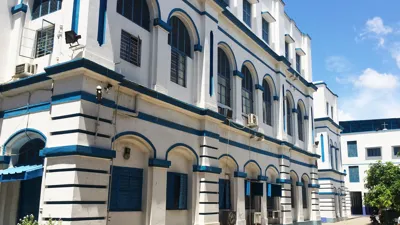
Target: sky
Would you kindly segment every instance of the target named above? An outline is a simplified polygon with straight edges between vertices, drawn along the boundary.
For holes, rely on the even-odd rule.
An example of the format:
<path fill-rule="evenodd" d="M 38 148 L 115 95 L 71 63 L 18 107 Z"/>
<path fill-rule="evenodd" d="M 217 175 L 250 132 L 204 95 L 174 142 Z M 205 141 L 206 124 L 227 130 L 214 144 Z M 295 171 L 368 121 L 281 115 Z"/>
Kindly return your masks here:
<path fill-rule="evenodd" d="M 294 20 L 301 31 L 310 35 L 312 39 L 313 81 L 326 81 L 329 88 L 339 96 L 338 102 L 339 106 L 339 121 L 356 120 L 400 117 L 400 0 L 336 0 L 332 1 L 324 0 L 283 0 L 286 4 L 285 9 L 289 16 Z"/>

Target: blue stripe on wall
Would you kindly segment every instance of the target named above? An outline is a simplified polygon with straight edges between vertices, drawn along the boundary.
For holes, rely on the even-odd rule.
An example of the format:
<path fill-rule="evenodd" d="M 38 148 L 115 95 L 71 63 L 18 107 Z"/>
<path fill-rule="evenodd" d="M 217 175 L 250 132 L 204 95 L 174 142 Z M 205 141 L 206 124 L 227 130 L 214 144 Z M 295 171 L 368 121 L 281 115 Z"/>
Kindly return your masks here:
<path fill-rule="evenodd" d="M 72 20 L 71 29 L 77 33 L 78 33 L 79 16 L 80 10 L 80 0 L 74 0 L 73 9 Z"/>
<path fill-rule="evenodd" d="M 102 46 L 103 45 L 105 41 L 106 25 L 107 4 L 107 0 L 100 0 L 99 12 L 98 27 L 98 33 L 97 40 L 100 46 Z"/>
<path fill-rule="evenodd" d="M 210 88 L 209 92 L 210 96 L 213 96 L 213 91 L 214 87 L 213 82 L 214 78 L 213 77 L 213 63 L 214 47 L 214 36 L 212 30 L 210 33 L 210 84 L 209 88 Z"/>

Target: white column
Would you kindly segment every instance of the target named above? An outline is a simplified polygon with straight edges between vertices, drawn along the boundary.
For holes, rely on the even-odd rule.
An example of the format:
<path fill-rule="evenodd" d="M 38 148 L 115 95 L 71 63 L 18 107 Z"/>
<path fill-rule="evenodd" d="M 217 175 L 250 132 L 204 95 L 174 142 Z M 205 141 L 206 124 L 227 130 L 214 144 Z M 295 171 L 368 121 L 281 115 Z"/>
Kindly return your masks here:
<path fill-rule="evenodd" d="M 240 76 L 234 75 L 233 80 L 233 89 L 234 87 L 233 94 L 233 117 L 234 121 L 240 123 L 243 121 L 242 116 L 242 97 L 241 93 L 242 87 L 242 79 Z"/>
<path fill-rule="evenodd" d="M 168 93 L 168 84 L 170 79 L 171 57 L 171 48 L 168 44 L 168 36 L 169 32 L 160 26 L 153 26 L 153 35 L 155 35 L 155 41 L 153 51 L 153 76 L 152 87 L 157 91 L 166 94 Z"/>
<path fill-rule="evenodd" d="M 298 131 L 297 116 L 297 112 L 293 112 L 293 109 L 296 108 L 296 104 L 295 102 L 292 109 L 290 109 L 291 113 L 292 129 L 293 129 L 292 136 L 292 143 L 294 144 L 298 142 Z"/>
<path fill-rule="evenodd" d="M 236 224 L 239 225 L 246 225 L 246 217 L 245 202 L 244 178 L 236 177 L 235 180 L 234 196 L 236 196 L 234 204 L 234 210 L 236 211 L 237 215 L 237 220 Z"/>
<path fill-rule="evenodd" d="M 263 184 L 263 195 L 261 199 L 261 211 L 262 221 L 262 225 L 268 225 L 268 220 L 267 203 L 267 195 L 266 188 L 267 182 L 262 182 Z"/>
<path fill-rule="evenodd" d="M 255 105 L 255 109 L 254 111 L 258 117 L 259 119 L 259 123 L 262 123 L 263 121 L 263 106 L 262 108 L 263 102 L 263 90 L 256 88 L 255 93 L 256 96 L 254 104 Z"/>
<path fill-rule="evenodd" d="M 4 219 L 6 214 L 5 209 L 6 211 L 5 205 L 6 207 L 7 191 L 7 183 L 0 183 L 0 224 L 5 224 L 5 223 Z"/>
<path fill-rule="evenodd" d="M 148 183 L 152 185 L 149 187 L 149 191 L 151 194 L 151 198 L 146 201 L 150 202 L 148 207 L 151 210 L 148 210 L 149 214 L 149 225 L 165 225 L 166 213 L 166 193 L 167 183 L 166 185 L 167 179 L 167 168 L 153 167 L 154 168 L 149 167 L 149 170 L 152 170 L 152 182 Z"/>
<path fill-rule="evenodd" d="M 295 207 L 296 207 L 297 218 L 297 222 L 304 222 L 303 207 L 302 187 L 303 186 L 300 186 L 296 185 L 297 193 L 296 197 L 297 199 Z"/>

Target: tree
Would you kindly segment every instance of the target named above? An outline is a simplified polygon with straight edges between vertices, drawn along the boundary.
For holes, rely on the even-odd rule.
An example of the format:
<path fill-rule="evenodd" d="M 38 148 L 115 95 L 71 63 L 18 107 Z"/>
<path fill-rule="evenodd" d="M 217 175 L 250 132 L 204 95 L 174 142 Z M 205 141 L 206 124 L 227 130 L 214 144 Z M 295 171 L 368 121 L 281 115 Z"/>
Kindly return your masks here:
<path fill-rule="evenodd" d="M 381 215 L 383 210 L 390 209 L 395 211 L 400 212 L 400 167 L 397 166 L 390 162 L 383 163 L 379 160 L 378 163 L 372 164 L 367 172 L 366 170 L 367 176 L 365 179 L 365 188 L 369 189 L 364 199 L 364 204 L 369 206 L 378 208 Z M 381 217 L 381 222 L 386 219 Z"/>

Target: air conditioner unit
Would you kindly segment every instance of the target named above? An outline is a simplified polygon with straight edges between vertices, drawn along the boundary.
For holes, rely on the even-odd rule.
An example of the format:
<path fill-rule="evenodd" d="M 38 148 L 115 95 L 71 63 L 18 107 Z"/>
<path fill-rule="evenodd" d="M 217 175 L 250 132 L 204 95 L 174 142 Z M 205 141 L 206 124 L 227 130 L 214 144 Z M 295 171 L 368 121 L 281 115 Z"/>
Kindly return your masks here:
<path fill-rule="evenodd" d="M 17 65 L 15 68 L 15 76 L 14 74 L 13 78 L 21 78 L 26 77 L 31 75 L 36 74 L 37 70 L 37 64 L 33 64 L 25 63 L 23 64 Z"/>
<path fill-rule="evenodd" d="M 279 213 L 280 215 L 280 212 L 278 211 L 273 211 L 272 214 L 272 218 L 275 219 L 279 219 L 280 217 Z"/>
<path fill-rule="evenodd" d="M 228 211 L 222 211 L 222 213 L 220 213 L 220 225 L 236 225 L 236 213 L 235 211 L 231 211 L 227 210 Z"/>
<path fill-rule="evenodd" d="M 258 125 L 258 119 L 257 115 L 253 114 L 248 114 L 247 121 L 248 128 L 249 127 L 257 127 Z"/>
<path fill-rule="evenodd" d="M 254 224 L 259 224 L 261 225 L 261 212 L 254 212 L 253 215 L 253 220 Z"/>
<path fill-rule="evenodd" d="M 223 115 L 229 119 L 232 119 L 233 117 L 233 113 L 231 109 L 227 108 L 225 108 L 219 107 L 219 113 Z"/>

